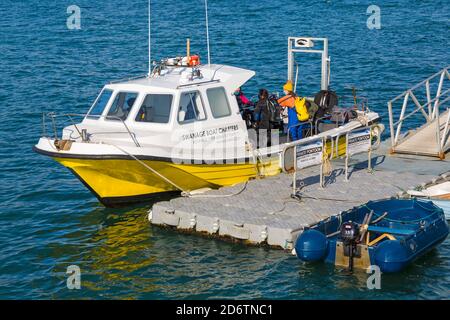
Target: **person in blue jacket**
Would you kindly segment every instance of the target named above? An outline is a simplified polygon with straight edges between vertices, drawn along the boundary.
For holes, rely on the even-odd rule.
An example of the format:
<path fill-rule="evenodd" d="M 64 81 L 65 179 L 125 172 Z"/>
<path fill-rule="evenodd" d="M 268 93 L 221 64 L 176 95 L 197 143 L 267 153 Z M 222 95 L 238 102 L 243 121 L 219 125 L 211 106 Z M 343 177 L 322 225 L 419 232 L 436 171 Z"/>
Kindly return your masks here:
<path fill-rule="evenodd" d="M 292 81 L 288 80 L 283 87 L 283 91 L 285 95 L 278 100 L 279 105 L 280 105 L 288 110 L 288 130 L 291 141 L 295 141 L 302 138 L 302 134 L 303 126 L 298 119 L 297 110 L 296 112 L 295 103 L 296 95 L 293 91 L 293 86 Z"/>

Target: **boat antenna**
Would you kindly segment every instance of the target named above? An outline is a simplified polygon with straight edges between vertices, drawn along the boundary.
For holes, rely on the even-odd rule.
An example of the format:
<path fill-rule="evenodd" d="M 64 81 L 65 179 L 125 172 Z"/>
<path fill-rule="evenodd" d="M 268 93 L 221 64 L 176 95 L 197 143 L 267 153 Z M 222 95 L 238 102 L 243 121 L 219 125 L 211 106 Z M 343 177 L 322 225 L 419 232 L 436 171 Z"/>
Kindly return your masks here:
<path fill-rule="evenodd" d="M 208 20 L 208 9 L 207 0 L 205 0 L 205 11 L 206 29 L 207 44 L 208 62 L 208 66 L 210 66 L 210 52 L 209 37 Z"/>
<path fill-rule="evenodd" d="M 151 73 L 151 0 L 148 0 L 148 77 L 150 77 Z"/>

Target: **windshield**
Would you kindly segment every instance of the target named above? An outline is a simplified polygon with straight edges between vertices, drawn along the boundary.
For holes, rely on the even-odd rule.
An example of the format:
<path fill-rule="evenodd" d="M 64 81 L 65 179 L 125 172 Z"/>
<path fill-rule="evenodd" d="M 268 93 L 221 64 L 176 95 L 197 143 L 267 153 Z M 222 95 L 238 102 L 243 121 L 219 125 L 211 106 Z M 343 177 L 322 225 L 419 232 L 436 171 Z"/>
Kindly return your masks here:
<path fill-rule="evenodd" d="M 106 119 L 109 120 L 126 120 L 126 119 L 134 104 L 136 100 L 138 94 L 130 92 L 118 92 L 107 114 Z"/>
<path fill-rule="evenodd" d="M 89 112 L 87 117 L 90 118 L 95 119 L 99 119 L 103 112 L 112 94 L 112 90 L 108 89 L 104 89 L 96 100 L 94 104 Z"/>
<path fill-rule="evenodd" d="M 170 94 L 148 94 L 144 100 L 139 111 L 136 116 L 135 121 L 139 122 L 158 123 L 168 123 L 170 119 L 170 115 L 173 96 Z"/>

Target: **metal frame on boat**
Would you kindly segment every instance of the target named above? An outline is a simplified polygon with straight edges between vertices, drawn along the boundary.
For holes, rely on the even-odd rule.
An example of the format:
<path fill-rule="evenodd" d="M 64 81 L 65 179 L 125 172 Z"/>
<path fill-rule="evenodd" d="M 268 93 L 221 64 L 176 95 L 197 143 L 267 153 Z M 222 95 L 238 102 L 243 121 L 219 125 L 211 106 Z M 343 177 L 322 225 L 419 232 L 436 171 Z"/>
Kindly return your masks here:
<path fill-rule="evenodd" d="M 330 83 L 330 65 L 331 59 L 328 54 L 328 38 L 300 37 L 288 37 L 288 67 L 287 74 L 288 80 L 294 81 L 294 75 L 295 53 L 317 54 L 321 54 L 321 90 L 328 90 Z M 294 86 L 296 88 L 298 77 L 298 66 L 297 64 Z"/>

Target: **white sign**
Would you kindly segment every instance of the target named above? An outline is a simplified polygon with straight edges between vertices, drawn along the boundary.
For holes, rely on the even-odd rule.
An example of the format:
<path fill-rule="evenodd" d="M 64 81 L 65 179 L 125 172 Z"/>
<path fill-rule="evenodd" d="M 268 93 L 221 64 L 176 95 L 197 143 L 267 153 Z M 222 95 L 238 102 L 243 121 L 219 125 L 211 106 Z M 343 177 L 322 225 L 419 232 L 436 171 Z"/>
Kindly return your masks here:
<path fill-rule="evenodd" d="M 371 129 L 369 128 L 365 128 L 365 129 L 354 132 L 352 132 L 348 134 L 347 148 L 347 155 L 351 155 L 364 152 L 368 152 L 371 146 L 371 132 L 370 134 Z"/>
<path fill-rule="evenodd" d="M 320 140 L 306 145 L 300 145 L 296 146 L 297 168 L 300 169 L 320 164 L 322 163 L 323 155 L 323 142 L 324 141 Z"/>
<path fill-rule="evenodd" d="M 311 38 L 295 38 L 294 42 L 294 46 L 297 47 L 303 47 L 310 48 L 314 46 L 314 43 Z"/>

